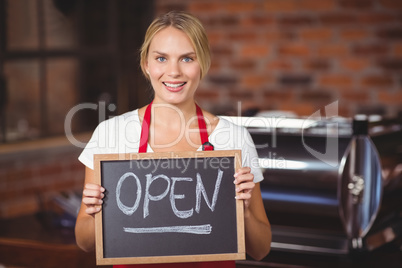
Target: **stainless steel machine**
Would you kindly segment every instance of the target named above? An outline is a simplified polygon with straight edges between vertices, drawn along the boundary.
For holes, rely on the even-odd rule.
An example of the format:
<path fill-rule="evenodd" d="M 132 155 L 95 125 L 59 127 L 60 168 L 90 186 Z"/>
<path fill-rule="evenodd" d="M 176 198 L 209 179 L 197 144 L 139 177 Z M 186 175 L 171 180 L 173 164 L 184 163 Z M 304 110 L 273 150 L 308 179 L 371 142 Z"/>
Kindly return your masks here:
<path fill-rule="evenodd" d="M 351 120 L 337 117 L 326 119 L 310 119 L 275 117 L 225 117 L 233 122 L 247 127 L 256 145 L 259 156 L 260 165 L 263 170 L 264 180 L 261 184 L 263 201 L 272 226 L 273 235 L 272 248 L 277 250 L 332 254 L 347 254 L 357 251 L 372 251 L 387 243 L 400 239 L 402 234 L 402 119 L 385 119 L 378 116 L 357 116 Z"/>

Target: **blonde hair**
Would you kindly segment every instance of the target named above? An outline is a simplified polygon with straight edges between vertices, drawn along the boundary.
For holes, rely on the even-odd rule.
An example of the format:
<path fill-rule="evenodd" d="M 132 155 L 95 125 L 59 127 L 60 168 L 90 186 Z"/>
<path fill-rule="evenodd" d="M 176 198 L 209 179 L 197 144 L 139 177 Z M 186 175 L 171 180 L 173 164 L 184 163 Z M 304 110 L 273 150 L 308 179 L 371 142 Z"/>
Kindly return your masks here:
<path fill-rule="evenodd" d="M 146 78 L 149 79 L 149 75 L 146 71 L 145 67 L 151 42 L 154 36 L 160 31 L 170 26 L 182 31 L 187 34 L 194 47 L 201 71 L 201 80 L 206 74 L 210 67 L 211 61 L 211 57 L 208 39 L 204 28 L 199 20 L 194 16 L 184 12 L 172 11 L 157 18 L 151 23 L 146 32 L 144 41 L 140 50 L 140 63 L 141 69 Z"/>

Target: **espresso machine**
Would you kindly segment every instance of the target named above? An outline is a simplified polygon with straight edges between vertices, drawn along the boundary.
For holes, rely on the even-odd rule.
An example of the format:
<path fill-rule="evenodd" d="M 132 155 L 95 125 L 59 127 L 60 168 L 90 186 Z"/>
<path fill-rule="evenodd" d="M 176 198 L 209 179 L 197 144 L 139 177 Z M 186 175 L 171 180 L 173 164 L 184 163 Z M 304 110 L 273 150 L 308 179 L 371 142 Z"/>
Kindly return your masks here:
<path fill-rule="evenodd" d="M 247 128 L 256 146 L 264 178 L 260 185 L 265 208 L 272 226 L 272 250 L 330 254 L 349 254 L 353 252 L 372 251 L 386 244 L 400 239 L 402 234 L 402 119 L 360 115 L 353 118 L 332 117 L 328 118 L 315 117 L 307 118 L 295 118 L 283 116 L 225 117 L 229 121 Z"/>

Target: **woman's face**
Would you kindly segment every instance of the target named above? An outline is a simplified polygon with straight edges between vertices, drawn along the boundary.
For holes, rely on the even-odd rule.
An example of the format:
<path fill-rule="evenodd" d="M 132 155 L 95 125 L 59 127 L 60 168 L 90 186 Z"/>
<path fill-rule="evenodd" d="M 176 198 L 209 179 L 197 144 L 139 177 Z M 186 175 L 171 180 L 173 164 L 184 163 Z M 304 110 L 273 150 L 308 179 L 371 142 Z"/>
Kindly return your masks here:
<path fill-rule="evenodd" d="M 168 27 L 157 33 L 153 38 L 150 44 L 145 68 L 149 75 L 151 83 L 155 92 L 155 97 L 154 102 L 158 103 L 181 104 L 190 101 L 194 101 L 194 95 L 200 81 L 200 74 L 201 70 L 196 53 L 188 36 L 182 31 L 172 27 Z"/>

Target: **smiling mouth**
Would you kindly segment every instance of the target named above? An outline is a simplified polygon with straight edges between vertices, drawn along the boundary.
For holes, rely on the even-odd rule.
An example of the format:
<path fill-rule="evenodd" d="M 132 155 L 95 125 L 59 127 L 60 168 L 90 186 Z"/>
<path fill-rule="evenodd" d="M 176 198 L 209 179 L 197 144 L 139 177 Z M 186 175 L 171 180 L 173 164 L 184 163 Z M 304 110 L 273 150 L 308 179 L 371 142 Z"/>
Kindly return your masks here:
<path fill-rule="evenodd" d="M 187 82 L 179 83 L 173 83 L 163 82 L 163 84 L 167 87 L 175 89 L 177 89 L 185 85 L 186 83 Z"/>

